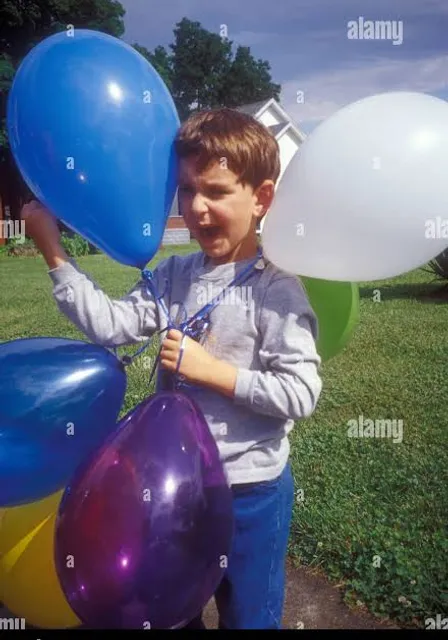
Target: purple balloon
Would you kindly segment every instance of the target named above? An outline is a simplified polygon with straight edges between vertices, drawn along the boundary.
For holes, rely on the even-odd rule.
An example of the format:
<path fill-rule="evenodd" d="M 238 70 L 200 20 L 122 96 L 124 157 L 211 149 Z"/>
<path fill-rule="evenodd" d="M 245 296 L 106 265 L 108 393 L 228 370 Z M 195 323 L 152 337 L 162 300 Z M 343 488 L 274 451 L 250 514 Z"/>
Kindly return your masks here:
<path fill-rule="evenodd" d="M 159 392 L 145 400 L 124 417 L 113 434 L 94 457 L 80 467 L 61 500 L 55 531 L 55 563 L 62 590 L 75 613 L 87 627 L 107 629 L 168 629 L 182 627 L 198 614 L 213 595 L 226 570 L 234 531 L 232 495 L 219 455 L 218 448 L 200 408 L 193 400 L 178 392 Z"/>

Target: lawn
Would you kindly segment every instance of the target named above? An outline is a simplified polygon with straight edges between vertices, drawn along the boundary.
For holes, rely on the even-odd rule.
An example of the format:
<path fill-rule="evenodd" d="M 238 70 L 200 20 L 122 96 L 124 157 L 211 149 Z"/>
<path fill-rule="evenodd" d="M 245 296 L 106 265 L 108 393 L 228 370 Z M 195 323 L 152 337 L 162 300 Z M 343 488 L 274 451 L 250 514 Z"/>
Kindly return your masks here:
<path fill-rule="evenodd" d="M 318 408 L 312 417 L 295 425 L 291 438 L 291 454 L 297 493 L 290 544 L 290 553 L 303 564 L 313 566 L 344 586 L 347 601 L 364 603 L 373 613 L 393 618 L 399 624 L 424 626 L 425 618 L 448 615 L 448 417 L 447 404 L 448 382 L 448 305 L 422 299 L 421 294 L 435 289 L 430 275 L 421 269 L 387 281 L 360 284 L 361 304 L 360 322 L 351 341 L 342 354 L 322 365 L 324 387 Z M 86 339 L 58 310 L 51 295 L 51 282 L 42 258 L 2 258 L 0 262 L 0 341 L 7 341 L 22 337 L 57 336 Z M 121 265 L 102 255 L 78 258 L 79 265 L 112 297 L 121 297 L 138 279 L 138 271 Z M 347 435 L 348 421 L 361 417 L 373 420 L 389 419 L 402 422 L 402 438 L 352 438 Z M 148 395 L 149 361 L 140 357 L 128 370 L 129 384 L 121 416 Z M 159 260 L 173 253 L 187 253 L 197 250 L 197 245 L 162 249 L 148 267 L 153 268 Z M 120 354 L 135 352 L 136 347 L 119 349 Z M 155 344 L 147 354 L 155 355 Z"/>

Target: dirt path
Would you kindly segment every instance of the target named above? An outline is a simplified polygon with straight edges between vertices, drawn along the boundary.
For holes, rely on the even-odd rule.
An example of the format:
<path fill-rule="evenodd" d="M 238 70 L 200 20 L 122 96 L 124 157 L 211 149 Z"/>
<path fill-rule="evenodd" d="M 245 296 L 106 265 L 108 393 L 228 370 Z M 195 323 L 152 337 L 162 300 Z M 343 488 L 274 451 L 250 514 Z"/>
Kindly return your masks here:
<path fill-rule="evenodd" d="M 287 561 L 287 579 L 283 620 L 283 629 L 399 629 L 400 627 L 389 622 L 382 622 L 365 611 L 352 611 L 343 601 L 341 592 L 336 586 L 332 586 L 325 577 L 313 574 L 309 569 L 294 566 L 292 560 Z M 205 609 L 203 620 L 207 628 L 215 630 L 218 626 L 218 618 L 216 608 L 212 599 Z"/>

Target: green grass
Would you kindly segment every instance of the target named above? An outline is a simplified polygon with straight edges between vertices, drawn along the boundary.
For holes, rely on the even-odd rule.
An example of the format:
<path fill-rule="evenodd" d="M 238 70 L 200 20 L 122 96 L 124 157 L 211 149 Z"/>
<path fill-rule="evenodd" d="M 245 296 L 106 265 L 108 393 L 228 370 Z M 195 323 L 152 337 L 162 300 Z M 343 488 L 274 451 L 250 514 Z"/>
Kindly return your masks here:
<path fill-rule="evenodd" d="M 289 552 L 303 564 L 317 567 L 331 578 L 343 584 L 347 602 L 363 601 L 374 614 L 392 617 L 398 624 L 423 626 L 425 618 L 448 613 L 448 436 L 448 309 L 447 304 L 423 301 L 418 295 L 434 289 L 430 275 L 421 269 L 381 282 L 360 284 L 361 302 L 360 322 L 352 339 L 342 354 L 323 364 L 321 371 L 324 385 L 318 408 L 312 417 L 297 424 L 291 435 L 291 455 L 298 499 L 295 505 Z M 0 340 L 40 336 L 57 336 L 86 339 L 58 310 L 51 296 L 52 285 L 42 258 L 0 258 Z M 121 297 L 139 279 L 138 271 L 118 264 L 103 255 L 80 258 L 76 261 L 112 297 Z M 390 439 L 357 439 L 347 437 L 347 422 L 361 415 L 371 419 L 403 420 L 403 442 L 395 443 Z M 128 389 L 120 417 L 143 399 L 154 386 L 148 387 L 149 371 L 142 357 L 128 369 Z M 148 267 L 153 268 L 159 260 L 173 253 L 197 251 L 197 244 L 161 250 Z M 119 349 L 119 354 L 135 352 L 136 347 Z M 147 354 L 155 355 L 156 344 Z"/>
<path fill-rule="evenodd" d="M 418 270 L 388 281 L 360 285 L 361 300 L 360 321 L 353 338 L 343 353 L 322 366 L 324 389 L 317 409 L 312 417 L 297 425 L 292 437 L 292 456 L 297 486 L 302 488 L 304 501 L 296 503 L 291 541 L 292 552 L 302 563 L 319 567 L 330 577 L 345 582 L 347 602 L 361 600 L 377 615 L 387 615 L 404 624 L 422 624 L 425 618 L 448 611 L 448 538 L 447 534 L 448 438 L 447 388 L 448 382 L 448 313 L 446 304 L 422 303 L 416 296 L 434 288 L 427 273 Z M 357 439 L 347 437 L 347 421 L 361 416 L 372 419 L 394 419 L 403 421 L 403 440 L 400 444 L 388 439 Z M 378 290 L 382 301 L 375 302 Z"/>

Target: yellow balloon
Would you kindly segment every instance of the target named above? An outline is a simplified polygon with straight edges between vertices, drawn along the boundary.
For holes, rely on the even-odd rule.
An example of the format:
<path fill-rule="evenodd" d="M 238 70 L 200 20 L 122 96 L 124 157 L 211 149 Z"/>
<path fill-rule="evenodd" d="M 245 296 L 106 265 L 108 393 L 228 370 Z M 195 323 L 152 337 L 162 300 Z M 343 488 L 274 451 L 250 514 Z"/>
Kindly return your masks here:
<path fill-rule="evenodd" d="M 2 508 L 3 518 L 0 514 L 0 556 L 10 551 L 17 545 L 17 543 L 31 533 L 40 523 L 57 510 L 62 496 L 62 490 L 41 500 L 14 507 Z"/>
<path fill-rule="evenodd" d="M 5 509 L 0 520 L 0 599 L 8 610 L 16 617 L 25 618 L 27 624 L 44 629 L 60 629 L 80 626 L 81 622 L 68 604 L 59 582 L 54 561 L 54 536 L 57 511 L 64 491 L 60 491 L 40 501 Z"/>
<path fill-rule="evenodd" d="M 1 529 L 1 525 L 3 516 L 5 512 L 5 509 L 1 508 L 3 509 L 0 509 L 0 531 Z M 2 549 L 1 538 L 0 540 L 0 559 L 2 555 Z"/>

